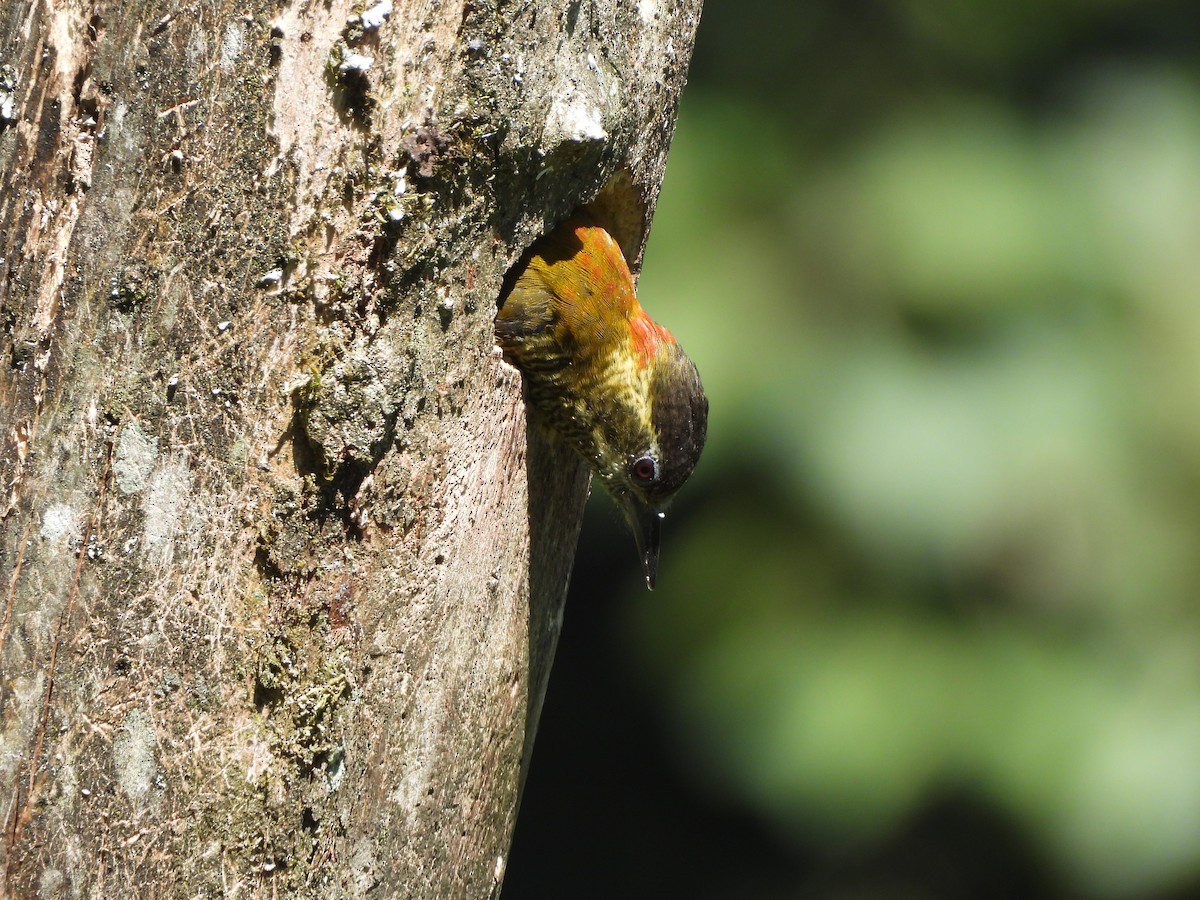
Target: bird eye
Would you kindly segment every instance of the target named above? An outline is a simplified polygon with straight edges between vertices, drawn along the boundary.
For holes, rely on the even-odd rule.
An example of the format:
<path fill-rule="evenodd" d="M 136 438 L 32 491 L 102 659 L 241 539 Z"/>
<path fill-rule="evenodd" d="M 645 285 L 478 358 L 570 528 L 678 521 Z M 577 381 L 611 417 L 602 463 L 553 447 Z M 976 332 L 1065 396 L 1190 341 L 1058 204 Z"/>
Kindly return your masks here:
<path fill-rule="evenodd" d="M 631 469 L 631 474 L 634 480 L 642 484 L 649 484 L 656 480 L 658 467 L 654 458 L 650 456 L 642 456 L 633 463 Z"/>

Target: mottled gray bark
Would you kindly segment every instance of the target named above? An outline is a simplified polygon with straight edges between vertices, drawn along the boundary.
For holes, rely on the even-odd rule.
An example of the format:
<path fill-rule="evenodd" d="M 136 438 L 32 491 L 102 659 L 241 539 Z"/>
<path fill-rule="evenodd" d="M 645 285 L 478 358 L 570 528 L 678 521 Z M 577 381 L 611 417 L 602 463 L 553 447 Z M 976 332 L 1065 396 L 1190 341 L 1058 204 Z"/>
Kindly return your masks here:
<path fill-rule="evenodd" d="M 593 199 L 637 265 L 661 175 L 698 16 L 700 0 L 403 0 L 366 7 L 349 2 L 163 4 L 16 0 L 0 12 L 0 561 L 0 862 L 8 896 L 343 896 L 484 897 L 498 890 L 558 626 L 588 479 L 578 460 L 526 425 L 518 375 L 494 354 L 491 322 L 504 273 L 539 232 Z"/>

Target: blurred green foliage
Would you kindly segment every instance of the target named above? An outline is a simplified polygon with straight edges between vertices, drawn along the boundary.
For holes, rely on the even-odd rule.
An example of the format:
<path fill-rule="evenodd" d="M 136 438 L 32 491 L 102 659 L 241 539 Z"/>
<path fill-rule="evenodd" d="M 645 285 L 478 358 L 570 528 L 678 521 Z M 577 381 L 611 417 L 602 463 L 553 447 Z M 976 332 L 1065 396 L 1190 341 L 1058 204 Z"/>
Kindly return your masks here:
<path fill-rule="evenodd" d="M 660 591 L 627 604 L 629 637 L 699 782 L 770 819 L 790 839 L 845 854 L 884 838 L 941 791 L 961 791 L 1016 821 L 1070 890 L 1092 897 L 1156 897 L 1200 882 L 1200 101 L 1194 6 L 1114 0 L 959 4 L 947 2 L 709 4 L 638 292 L 655 317 L 669 324 L 700 367 L 712 405 L 708 449 L 668 534 Z"/>

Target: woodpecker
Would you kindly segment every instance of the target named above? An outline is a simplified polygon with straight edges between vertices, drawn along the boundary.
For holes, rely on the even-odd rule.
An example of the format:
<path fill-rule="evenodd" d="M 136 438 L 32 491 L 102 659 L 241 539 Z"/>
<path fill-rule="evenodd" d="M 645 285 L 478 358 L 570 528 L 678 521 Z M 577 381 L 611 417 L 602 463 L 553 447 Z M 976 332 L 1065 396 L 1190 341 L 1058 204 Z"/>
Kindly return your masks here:
<path fill-rule="evenodd" d="M 620 247 L 610 234 L 584 214 L 576 214 L 534 244 L 514 269 L 495 320 L 496 337 L 507 361 L 523 372 L 527 402 L 536 416 L 578 452 L 622 510 L 637 541 L 648 589 L 654 589 L 658 568 L 661 526 L 668 502 L 693 472 L 705 442 L 708 405 L 696 368 L 669 331 L 652 321 L 636 299 L 633 279 Z"/>

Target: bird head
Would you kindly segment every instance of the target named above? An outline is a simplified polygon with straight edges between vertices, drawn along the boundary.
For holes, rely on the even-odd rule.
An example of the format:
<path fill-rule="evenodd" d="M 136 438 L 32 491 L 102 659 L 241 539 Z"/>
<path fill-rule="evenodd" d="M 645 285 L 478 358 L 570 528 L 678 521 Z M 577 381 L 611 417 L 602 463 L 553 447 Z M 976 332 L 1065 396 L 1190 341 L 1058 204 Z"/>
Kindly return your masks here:
<path fill-rule="evenodd" d="M 696 368 L 677 343 L 664 332 L 667 339 L 660 342 L 642 377 L 628 379 L 629 391 L 613 392 L 620 400 L 597 414 L 594 434 L 593 469 L 621 509 L 636 540 L 649 590 L 654 587 L 657 574 L 662 522 L 671 499 L 692 474 L 706 439 L 708 403 Z"/>

